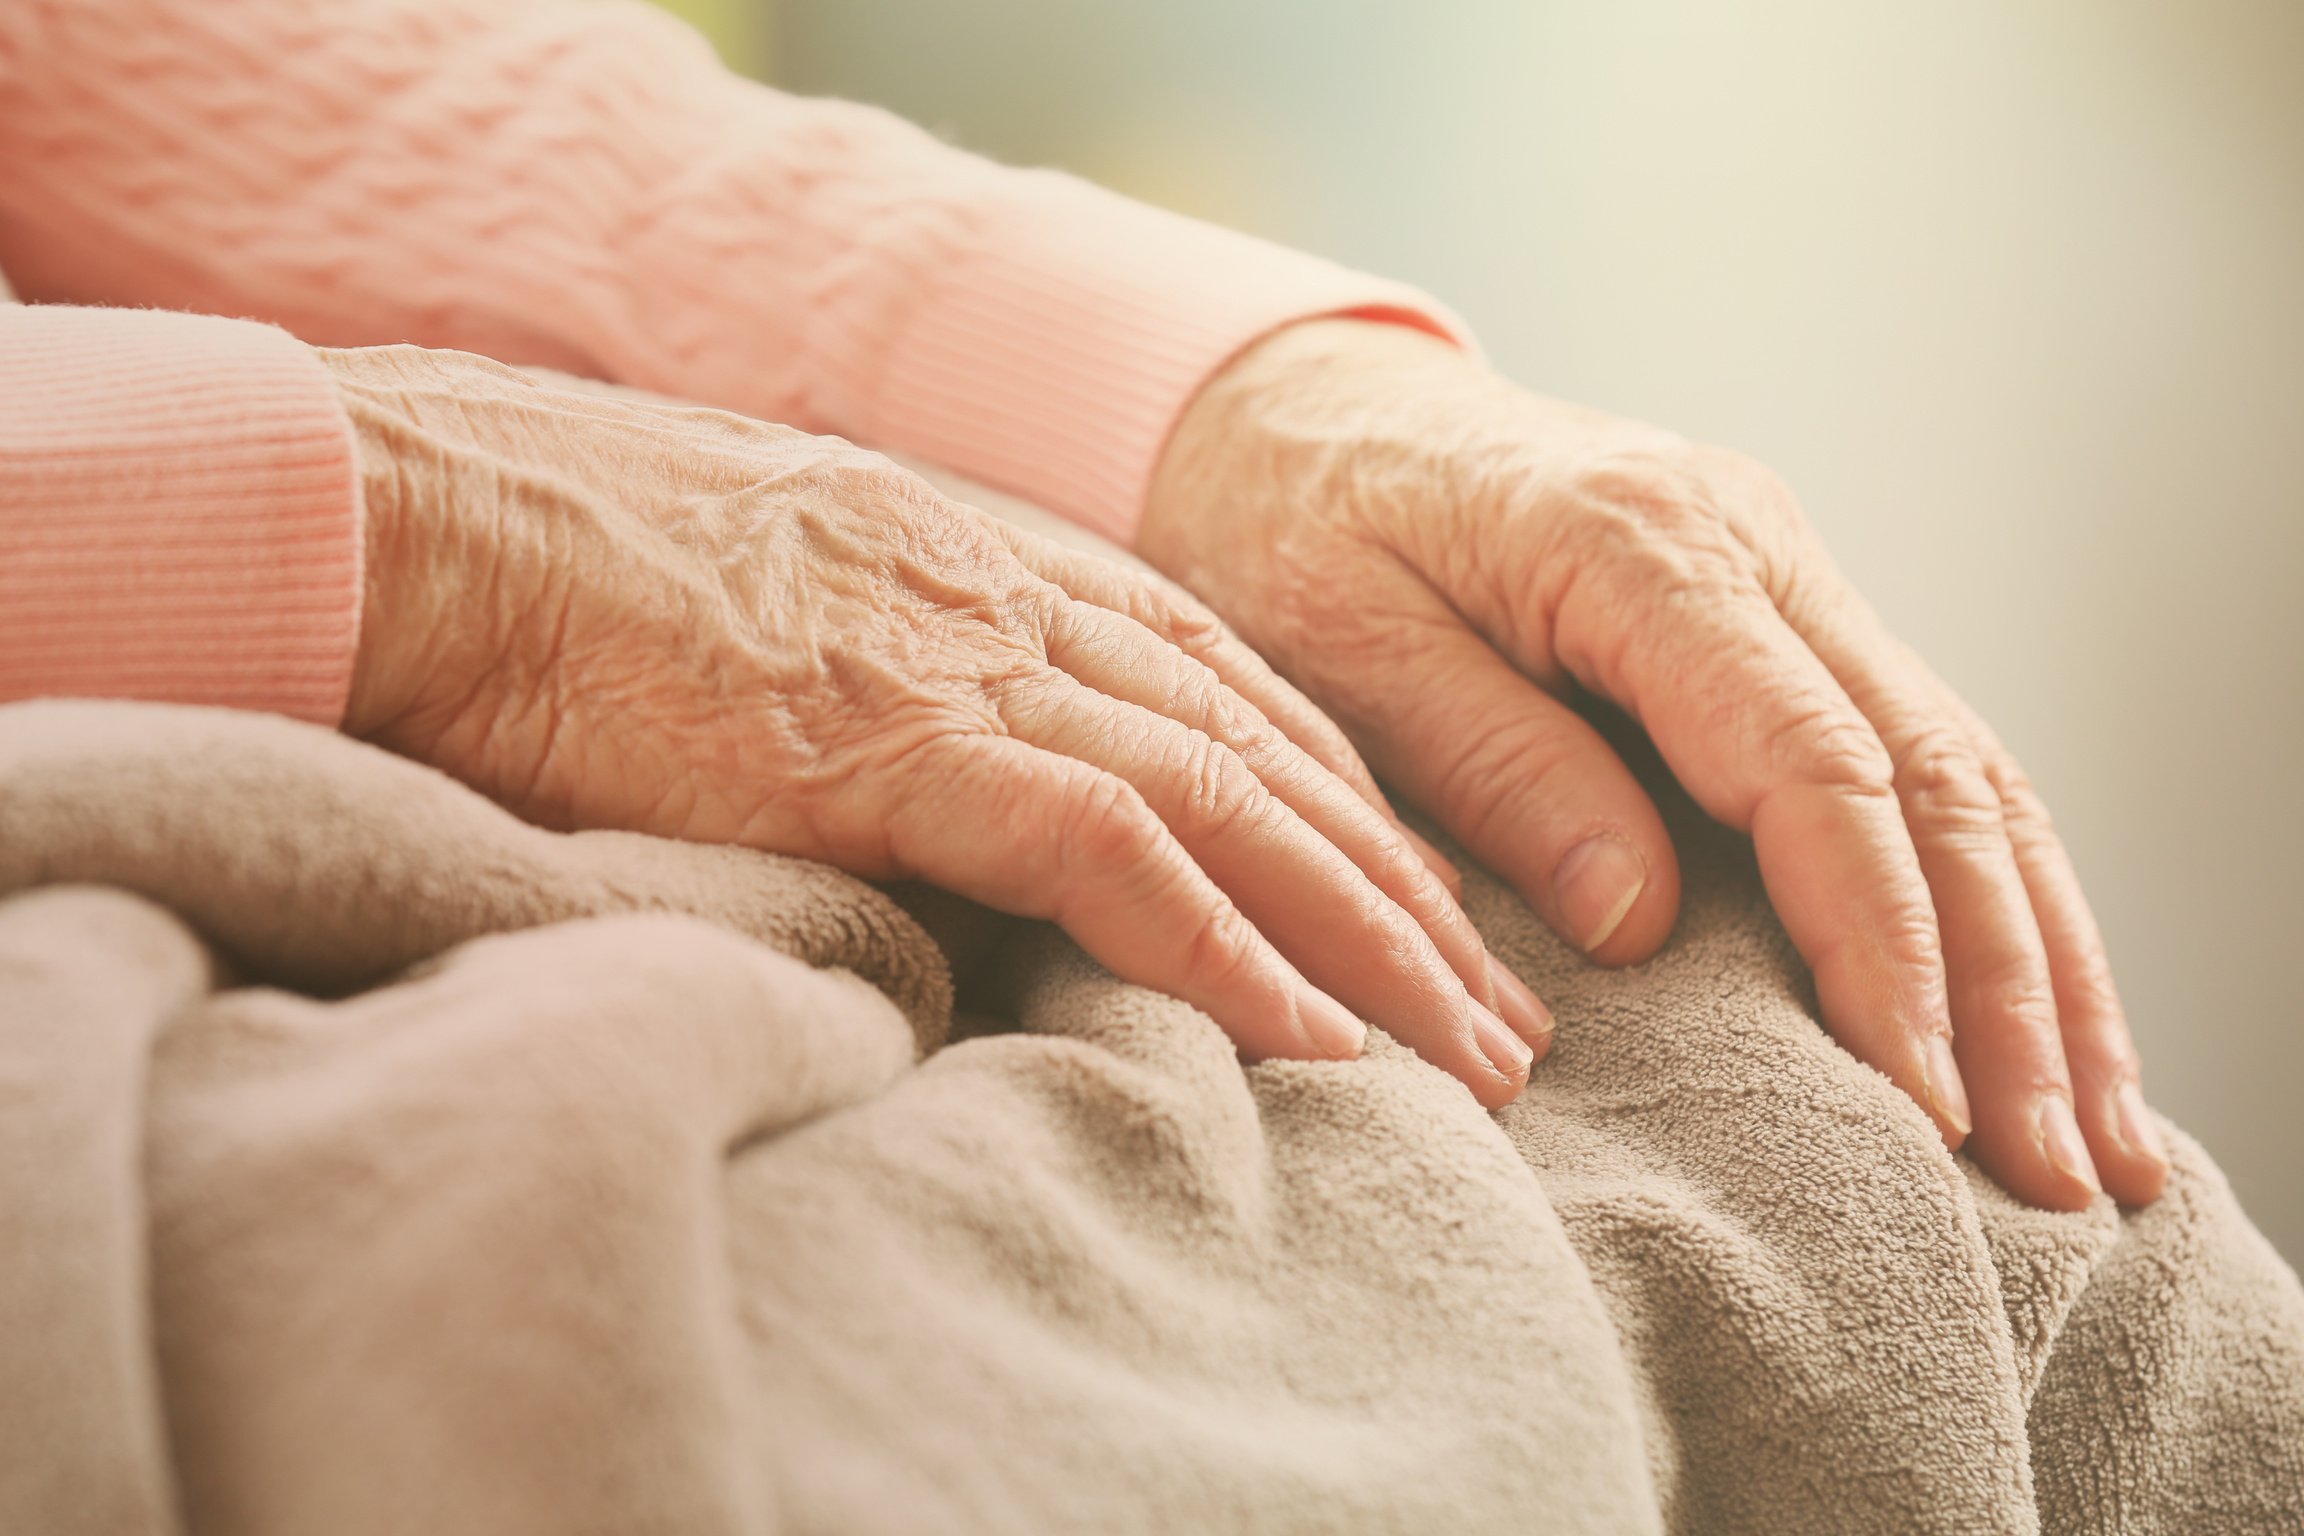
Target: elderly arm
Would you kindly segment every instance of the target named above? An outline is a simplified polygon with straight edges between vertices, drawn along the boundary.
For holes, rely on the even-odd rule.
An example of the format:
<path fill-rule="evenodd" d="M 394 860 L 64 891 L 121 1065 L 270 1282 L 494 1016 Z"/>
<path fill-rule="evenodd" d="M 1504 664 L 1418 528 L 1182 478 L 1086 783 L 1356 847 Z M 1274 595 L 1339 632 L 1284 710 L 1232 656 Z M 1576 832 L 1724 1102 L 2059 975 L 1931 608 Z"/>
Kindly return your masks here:
<path fill-rule="evenodd" d="M 1000 168 L 867 106 L 789 97 L 729 74 L 691 31 L 637 0 L 582 6 L 547 0 L 383 0 L 351 7 L 300 0 L 14 0 L 0 18 L 0 262 L 26 298 L 154 306 L 263 317 L 324 345 L 409 341 L 567 368 L 932 458 L 1122 537 L 1135 520 L 1158 448 L 1194 389 L 1249 341 L 1293 319 L 1330 312 L 1371 312 L 1447 333 L 1446 312 L 1411 290 L 1145 207 L 1052 172 Z"/>

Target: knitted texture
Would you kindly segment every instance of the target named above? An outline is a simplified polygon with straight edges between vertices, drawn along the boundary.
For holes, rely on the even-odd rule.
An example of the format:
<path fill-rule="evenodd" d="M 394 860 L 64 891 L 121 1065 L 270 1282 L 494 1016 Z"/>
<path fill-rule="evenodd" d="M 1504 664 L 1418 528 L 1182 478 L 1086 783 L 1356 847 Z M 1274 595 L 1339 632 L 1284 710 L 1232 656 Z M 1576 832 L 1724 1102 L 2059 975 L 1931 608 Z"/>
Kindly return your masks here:
<path fill-rule="evenodd" d="M 593 374 L 937 459 L 1126 540 L 1167 431 L 1196 388 L 1231 355 L 1273 327 L 1315 314 L 1360 312 L 1458 334 L 1446 311 L 1414 291 L 1136 204 L 1068 177 L 992 166 L 871 107 L 783 96 L 728 74 L 694 33 L 638 2 L 575 6 L 544 0 L 380 0 L 340 7 L 295 0 L 27 0 L 0 21 L 0 260 L 27 299 L 133 303 L 263 317 L 331 345 L 412 340 Z"/>
<path fill-rule="evenodd" d="M 196 315 L 0 304 L 0 701 L 44 695 L 104 695 L 259 708 L 334 724 L 348 688 L 359 620 L 362 545 L 352 439 L 334 388 L 309 349 L 273 326 Z"/>

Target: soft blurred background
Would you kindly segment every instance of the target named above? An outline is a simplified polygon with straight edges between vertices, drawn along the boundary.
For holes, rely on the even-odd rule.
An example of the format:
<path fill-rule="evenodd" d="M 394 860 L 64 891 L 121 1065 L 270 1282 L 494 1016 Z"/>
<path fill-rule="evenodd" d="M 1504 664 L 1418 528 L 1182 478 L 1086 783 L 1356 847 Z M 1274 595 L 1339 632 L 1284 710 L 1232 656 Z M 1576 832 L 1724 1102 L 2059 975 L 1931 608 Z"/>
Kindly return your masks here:
<path fill-rule="evenodd" d="M 2304 827 L 2296 775 L 2304 754 L 2304 7 L 2293 0 L 2070 0 L 1860 8 L 1806 0 L 1729 8 L 1688 0 L 1100 0 L 686 0 L 732 61 L 790 89 L 878 101 L 997 158 L 1063 166 L 1135 194 L 1423 285 L 1467 315 L 1499 366 L 1525 383 L 1750 451 L 1790 478 L 1860 587 L 2002 732 L 2045 790 L 2103 922 L 2158 1103 L 2216 1153 L 2259 1223 L 2293 1263 L 2304 1264 L 2304 1009 Z"/>

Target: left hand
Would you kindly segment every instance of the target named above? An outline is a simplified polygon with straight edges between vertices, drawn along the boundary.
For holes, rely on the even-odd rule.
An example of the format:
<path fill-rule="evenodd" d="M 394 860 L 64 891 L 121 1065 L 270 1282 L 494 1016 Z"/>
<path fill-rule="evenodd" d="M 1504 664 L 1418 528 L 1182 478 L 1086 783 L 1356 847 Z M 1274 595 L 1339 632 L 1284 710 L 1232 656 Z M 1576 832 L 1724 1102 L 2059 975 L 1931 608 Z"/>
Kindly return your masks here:
<path fill-rule="evenodd" d="M 553 388 L 485 358 L 405 346 L 317 352 L 351 421 L 361 474 L 367 591 L 345 729 L 451 773 L 535 822 L 734 843 L 828 862 L 867 878 L 928 881 L 1007 912 L 1054 920 L 1116 974 L 1198 1005 L 1252 1058 L 1347 1059 L 1361 1051 L 1364 1016 L 1460 1079 L 1490 1108 L 1514 1098 L 1551 1023 L 1532 995 L 1494 963 L 1442 884 L 1368 802 L 1377 793 L 1330 724 L 1167 581 L 1089 559 L 1001 525 L 853 445 L 735 416 Z"/>
<path fill-rule="evenodd" d="M 2103 1189 L 2134 1205 L 2157 1198 L 2167 1167 L 2095 923 L 2036 795 L 1997 739 L 1881 622 L 1841 575 L 1780 481 L 1745 458 L 1522 391 L 1442 341 L 1403 327 L 1336 319 L 1283 329 L 1231 364 L 1192 404 L 1161 461 L 1137 543 L 1145 556 L 1198 594 L 1342 725 L 1371 765 L 1513 883 L 1553 928 L 1604 965 L 1645 959 L 1667 937 L 1678 905 L 1677 861 L 1657 811 L 1599 734 L 1558 696 L 1576 684 L 1629 710 L 1693 797 L 1715 817 L 1752 835 L 1769 898 L 1815 975 L 1825 1023 L 1850 1051 L 1888 1075 L 2018 1197 L 2049 1208 L 2078 1209 Z"/>

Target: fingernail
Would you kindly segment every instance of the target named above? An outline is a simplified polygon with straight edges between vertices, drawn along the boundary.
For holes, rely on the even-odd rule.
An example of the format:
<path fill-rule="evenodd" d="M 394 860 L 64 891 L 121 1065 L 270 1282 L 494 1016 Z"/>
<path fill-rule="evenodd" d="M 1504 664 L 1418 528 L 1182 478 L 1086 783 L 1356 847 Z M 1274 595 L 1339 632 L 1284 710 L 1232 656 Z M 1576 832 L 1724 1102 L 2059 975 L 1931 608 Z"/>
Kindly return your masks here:
<path fill-rule="evenodd" d="M 1300 984 L 1297 996 L 1297 1010 L 1300 1027 L 1313 1048 L 1321 1056 L 1333 1059 L 1350 1059 L 1358 1056 L 1364 1047 L 1366 1031 L 1363 1023 L 1348 1010 L 1324 993 L 1306 983 Z"/>
<path fill-rule="evenodd" d="M 2068 1101 L 2060 1095 L 2050 1094 L 2042 1100 L 2039 1117 L 2042 1148 L 2049 1162 L 2061 1172 L 2083 1185 L 2093 1194 L 2101 1192 L 2101 1185 Z"/>
<path fill-rule="evenodd" d="M 1645 859 L 1631 844 L 1613 835 L 1591 837 L 1570 850 L 1555 870 L 1555 897 L 1564 923 L 1580 947 L 1588 953 L 1605 943 L 1616 931 L 1644 888 L 1648 873 Z"/>
<path fill-rule="evenodd" d="M 2115 1134 L 2124 1149 L 2165 1169 L 2169 1161 L 2165 1144 L 2155 1120 L 2144 1101 L 2139 1085 L 2132 1081 L 2122 1085 L 2116 1096 Z"/>
<path fill-rule="evenodd" d="M 1923 1056 L 1923 1074 L 1929 1110 L 1943 1123 L 1965 1139 L 1972 1131 L 1970 1108 L 1949 1035 L 1939 1033 L 1929 1038 Z"/>
<path fill-rule="evenodd" d="M 1510 1081 L 1522 1077 L 1533 1062 L 1533 1053 L 1529 1045 L 1505 1025 L 1501 1018 L 1474 1002 L 1471 1006 L 1475 1037 L 1485 1057 L 1499 1074 Z"/>
<path fill-rule="evenodd" d="M 1515 1032 L 1532 1046 L 1551 1037 L 1555 1025 L 1553 1016 L 1533 991 L 1492 955 L 1487 958 L 1488 973 L 1497 994 L 1500 1014 Z"/>

